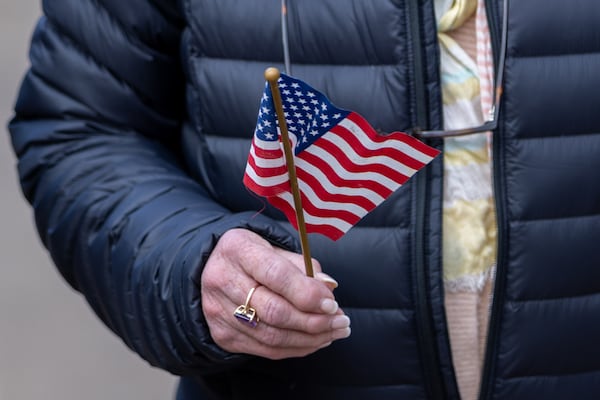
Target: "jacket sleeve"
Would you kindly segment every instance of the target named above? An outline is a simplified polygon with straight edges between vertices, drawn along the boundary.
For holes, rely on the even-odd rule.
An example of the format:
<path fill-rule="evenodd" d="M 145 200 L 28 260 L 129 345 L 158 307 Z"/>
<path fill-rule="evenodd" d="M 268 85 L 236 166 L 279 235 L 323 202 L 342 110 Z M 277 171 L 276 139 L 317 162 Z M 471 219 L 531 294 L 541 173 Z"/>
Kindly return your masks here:
<path fill-rule="evenodd" d="M 233 214 L 210 198 L 201 185 L 186 174 L 178 156 L 180 126 L 184 113 L 184 85 L 179 57 L 180 17 L 171 0 L 44 0 L 44 13 L 34 33 L 30 52 L 31 66 L 23 82 L 15 109 L 16 115 L 9 125 L 24 194 L 33 207 L 40 237 L 63 276 L 77 290 L 83 293 L 98 316 L 134 350 L 150 363 L 177 374 L 205 374 L 226 368 L 243 360 L 242 356 L 226 353 L 212 342 L 201 309 L 199 287 L 202 268 L 220 235 L 233 227 L 247 228 L 284 247 L 297 248 L 286 233 L 269 219 L 254 213 Z"/>

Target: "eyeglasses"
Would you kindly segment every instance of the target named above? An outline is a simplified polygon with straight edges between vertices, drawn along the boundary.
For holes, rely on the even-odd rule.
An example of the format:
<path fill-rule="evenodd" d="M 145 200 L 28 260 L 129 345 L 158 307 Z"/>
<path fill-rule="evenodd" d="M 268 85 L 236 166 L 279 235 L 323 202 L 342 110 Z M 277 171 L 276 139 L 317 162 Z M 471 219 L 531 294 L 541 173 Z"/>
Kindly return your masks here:
<path fill-rule="evenodd" d="M 501 96 L 503 91 L 503 77 L 505 64 L 507 45 L 508 15 L 508 0 L 504 0 L 501 37 L 501 43 L 498 67 L 494 88 L 494 103 L 490 111 L 489 118 L 482 125 L 474 127 L 450 130 L 425 130 L 413 129 L 412 134 L 418 138 L 422 139 L 429 138 L 442 138 L 462 136 L 490 131 L 497 129 Z"/>

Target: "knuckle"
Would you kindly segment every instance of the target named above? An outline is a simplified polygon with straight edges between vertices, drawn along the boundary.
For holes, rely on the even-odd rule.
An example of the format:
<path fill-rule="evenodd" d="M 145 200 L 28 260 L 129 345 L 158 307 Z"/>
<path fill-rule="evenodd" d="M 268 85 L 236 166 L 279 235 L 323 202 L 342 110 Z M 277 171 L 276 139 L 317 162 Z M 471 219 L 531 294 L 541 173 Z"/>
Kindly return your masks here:
<path fill-rule="evenodd" d="M 223 286 L 223 274 L 217 273 L 216 268 L 206 268 L 202 275 L 201 281 L 201 285 L 205 288 L 219 288 Z"/>
<path fill-rule="evenodd" d="M 302 289 L 303 296 L 299 297 L 297 300 L 297 304 L 300 309 L 307 311 L 311 311 L 314 309 L 319 307 L 319 303 L 324 296 L 324 294 L 320 287 L 312 282 L 308 285 L 305 285 Z"/>
<path fill-rule="evenodd" d="M 230 230 L 225 233 L 219 240 L 215 249 L 217 251 L 221 254 L 226 255 L 232 253 L 235 249 L 239 247 L 243 240 L 240 236 L 239 232 L 235 230 Z"/>
<path fill-rule="evenodd" d="M 204 299 L 202 306 L 203 312 L 207 320 L 212 320 L 217 318 L 220 317 L 221 309 L 215 302 L 208 299 L 206 299 L 205 301 Z"/>
<path fill-rule="evenodd" d="M 312 334 L 317 334 L 322 332 L 327 329 L 327 326 L 323 319 L 324 318 L 317 317 L 314 317 L 307 319 L 305 324 L 304 324 L 303 328 L 307 333 Z"/>
<path fill-rule="evenodd" d="M 266 282 L 277 282 L 286 281 L 287 275 L 279 262 L 271 261 L 264 265 L 264 278 Z"/>
<path fill-rule="evenodd" d="M 263 315 L 263 319 L 271 325 L 275 326 L 279 326 L 286 322 L 287 314 L 284 310 L 285 308 L 278 299 L 274 298 L 269 298 L 263 306 L 264 310 L 262 311 Z"/>
<path fill-rule="evenodd" d="M 224 327 L 218 325 L 211 328 L 211 336 L 215 343 L 224 349 L 231 349 L 233 344 L 235 343 L 234 337 L 229 329 L 225 329 Z"/>
<path fill-rule="evenodd" d="M 207 322 L 211 322 L 215 320 L 219 317 L 217 310 L 215 307 L 204 307 L 204 314 L 207 321 Z"/>
<path fill-rule="evenodd" d="M 250 249 L 256 245 L 248 236 L 249 232 L 243 229 L 231 229 L 223 234 L 219 239 L 213 252 L 217 252 L 225 257 L 241 253 L 247 253 Z"/>

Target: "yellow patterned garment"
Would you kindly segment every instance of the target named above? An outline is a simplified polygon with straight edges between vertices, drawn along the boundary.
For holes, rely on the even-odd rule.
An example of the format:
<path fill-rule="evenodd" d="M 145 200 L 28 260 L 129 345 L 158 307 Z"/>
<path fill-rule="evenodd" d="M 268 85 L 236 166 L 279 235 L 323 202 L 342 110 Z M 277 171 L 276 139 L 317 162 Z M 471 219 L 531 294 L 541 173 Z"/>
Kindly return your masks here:
<path fill-rule="evenodd" d="M 496 231 L 491 176 L 490 135 L 484 133 L 445 139 L 444 164 L 445 168 L 443 222 L 443 262 L 445 286 L 450 291 L 479 291 L 490 277 L 496 257 Z M 478 27 L 477 60 L 473 59 L 451 36 L 452 31 L 462 26 L 477 10 L 478 0 L 437 0 L 436 6 L 441 54 L 441 74 L 444 109 L 444 124 L 446 129 L 456 129 L 481 125 L 484 121 L 484 108 L 487 113 L 491 106 L 491 56 L 482 39 L 486 39 Z"/>
<path fill-rule="evenodd" d="M 490 147 L 491 137 L 486 133 L 445 139 L 444 164 L 443 249 L 443 261 L 446 315 L 454 368 L 461 399 L 466 400 L 476 400 L 479 392 L 486 338 L 493 281 L 493 272 L 496 256 L 496 230 L 492 189 Z M 493 66 L 485 8 L 482 0 L 436 0 L 436 12 L 439 23 L 439 40 L 441 52 L 441 70 L 445 128 L 450 129 L 477 126 L 484 121 L 484 112 L 491 110 Z"/>

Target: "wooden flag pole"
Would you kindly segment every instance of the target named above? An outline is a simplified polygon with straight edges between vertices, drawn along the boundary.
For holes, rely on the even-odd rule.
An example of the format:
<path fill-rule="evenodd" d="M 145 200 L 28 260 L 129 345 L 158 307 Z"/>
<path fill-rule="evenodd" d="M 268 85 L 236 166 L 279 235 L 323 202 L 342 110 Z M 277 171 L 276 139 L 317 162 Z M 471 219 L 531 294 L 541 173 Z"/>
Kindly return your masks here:
<path fill-rule="evenodd" d="M 272 95 L 282 140 L 294 203 L 298 228 L 304 260 L 306 275 L 310 277 L 314 277 L 312 262 L 306 229 L 301 199 L 294 162 L 294 156 L 291 147 L 279 89 L 278 84 L 280 73 L 277 68 L 269 68 L 265 70 L 265 78 L 269 83 Z"/>

